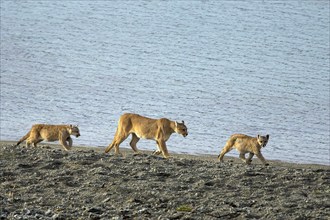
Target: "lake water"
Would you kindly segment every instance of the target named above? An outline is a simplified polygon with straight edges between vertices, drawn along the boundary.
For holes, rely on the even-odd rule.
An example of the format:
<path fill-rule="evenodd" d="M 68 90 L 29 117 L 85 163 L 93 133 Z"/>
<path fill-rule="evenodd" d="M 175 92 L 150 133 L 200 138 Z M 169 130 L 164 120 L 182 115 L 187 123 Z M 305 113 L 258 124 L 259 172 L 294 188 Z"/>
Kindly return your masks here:
<path fill-rule="evenodd" d="M 263 153 L 266 158 L 301 163 L 329 164 L 330 126 L 329 1 L 123 1 L 17 1 L 1 0 L 1 140 L 17 140 L 27 133 L 33 123 L 68 124 L 79 124 L 82 137 L 72 139 L 75 145 L 107 146 L 112 140 L 119 116 L 128 111 L 155 118 L 166 117 L 173 120 L 184 120 L 190 131 L 186 139 L 174 133 L 167 144 L 170 153 L 212 154 L 216 157 L 230 135 L 234 133 L 243 133 L 253 136 L 260 134 L 270 134 L 270 140 Z M 157 149 L 154 141 L 141 140 L 138 144 L 139 149 Z M 120 146 L 129 148 L 129 139 Z M 227 155 L 238 156 L 238 152 L 232 151 Z"/>

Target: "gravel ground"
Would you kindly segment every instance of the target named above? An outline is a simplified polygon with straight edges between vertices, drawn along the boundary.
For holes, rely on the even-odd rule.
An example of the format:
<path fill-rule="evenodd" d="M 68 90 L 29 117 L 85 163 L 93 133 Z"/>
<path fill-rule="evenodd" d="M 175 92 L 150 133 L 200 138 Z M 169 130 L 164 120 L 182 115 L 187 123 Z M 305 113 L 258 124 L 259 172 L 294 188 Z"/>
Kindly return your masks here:
<path fill-rule="evenodd" d="M 14 147 L 13 143 L 1 141 L 0 146 L 0 219 L 330 219 L 330 166 L 299 164 L 293 164 L 276 161 L 270 161 L 270 166 L 264 167 L 256 158 L 249 167 L 235 158 L 225 157 L 225 163 L 216 162 L 217 155 L 208 156 L 172 155 L 173 157 L 167 160 L 147 152 L 137 155 L 128 149 L 124 151 L 124 156 L 116 156 L 109 154 L 104 154 L 102 148 L 75 147 L 71 152 L 64 152 L 58 145 L 41 145 L 37 148 Z"/>

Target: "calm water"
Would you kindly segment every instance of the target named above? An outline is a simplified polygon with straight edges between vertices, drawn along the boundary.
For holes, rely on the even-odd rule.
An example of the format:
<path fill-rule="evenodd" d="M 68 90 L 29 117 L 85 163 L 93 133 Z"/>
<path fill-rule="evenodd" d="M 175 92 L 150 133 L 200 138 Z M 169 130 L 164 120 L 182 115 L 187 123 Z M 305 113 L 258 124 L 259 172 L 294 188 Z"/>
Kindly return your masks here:
<path fill-rule="evenodd" d="M 175 120 L 185 120 L 190 133 L 186 139 L 174 133 L 168 143 L 169 152 L 180 152 L 217 155 L 231 134 L 239 132 L 251 135 L 270 134 L 269 144 L 263 151 L 266 158 L 295 162 L 329 164 L 330 126 L 329 1 L 181 1 L 7 1 L 1 0 L 1 140 L 17 140 L 27 132 L 33 123 L 72 123 L 80 126 L 82 136 L 73 140 L 75 145 L 107 146 L 112 140 L 119 116 L 125 112 L 133 112 L 156 118 L 165 117 Z M 138 148 L 154 150 L 157 145 L 152 141 L 139 141 Z M 129 147 L 128 140 L 121 147 Z M 237 152 L 233 151 L 229 155 L 238 156 Z"/>

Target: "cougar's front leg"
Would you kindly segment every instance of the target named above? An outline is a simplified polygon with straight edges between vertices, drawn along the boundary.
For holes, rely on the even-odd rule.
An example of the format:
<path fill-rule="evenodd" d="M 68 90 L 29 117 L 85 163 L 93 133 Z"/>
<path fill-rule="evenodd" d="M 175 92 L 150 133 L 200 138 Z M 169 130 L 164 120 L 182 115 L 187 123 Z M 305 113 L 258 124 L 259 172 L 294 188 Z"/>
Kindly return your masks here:
<path fill-rule="evenodd" d="M 73 141 L 71 137 L 68 137 L 67 140 L 69 144 L 70 149 L 71 148 L 73 143 Z"/>
<path fill-rule="evenodd" d="M 70 146 L 68 145 L 66 141 L 67 141 L 67 139 L 63 137 L 66 136 L 61 133 L 60 134 L 59 141 L 65 151 L 66 151 L 70 150 Z"/>
<path fill-rule="evenodd" d="M 153 153 L 153 155 L 158 155 L 162 153 L 159 142 L 157 141 L 156 140 L 157 146 L 157 151 L 156 149 Z"/>
<path fill-rule="evenodd" d="M 159 146 L 162 152 L 164 158 L 168 158 L 169 156 L 168 151 L 166 146 L 166 142 L 163 140 L 159 140 L 161 141 L 157 141 L 159 142 Z"/>
<path fill-rule="evenodd" d="M 133 150 L 135 154 L 140 154 L 136 145 L 137 143 L 140 139 L 141 138 L 138 138 L 136 134 L 132 133 L 132 139 L 130 143 L 130 145 Z"/>
<path fill-rule="evenodd" d="M 261 153 L 262 152 L 258 152 L 256 155 L 266 167 L 267 165 L 268 167 L 269 163 L 267 163 L 265 159 Z"/>

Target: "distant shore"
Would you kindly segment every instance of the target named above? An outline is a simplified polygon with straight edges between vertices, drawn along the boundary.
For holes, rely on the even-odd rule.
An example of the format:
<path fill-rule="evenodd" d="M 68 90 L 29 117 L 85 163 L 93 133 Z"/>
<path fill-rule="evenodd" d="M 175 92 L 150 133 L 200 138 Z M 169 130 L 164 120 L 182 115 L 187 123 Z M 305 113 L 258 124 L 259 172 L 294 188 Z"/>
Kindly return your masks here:
<path fill-rule="evenodd" d="M 132 150 L 121 148 L 124 156 L 114 156 L 113 152 L 104 155 L 104 149 L 97 147 L 74 147 L 70 152 L 66 152 L 58 145 L 41 144 L 38 148 L 25 148 L 23 143 L 17 147 L 13 146 L 15 142 L 0 141 L 0 219 L 159 219 L 249 219 L 253 218 L 270 219 L 302 219 L 307 218 L 330 219 L 330 166 L 313 164 L 299 164 L 276 161 L 269 161 L 271 166 L 265 167 L 257 159 L 253 160 L 252 165 L 246 165 L 236 158 L 225 157 L 225 163 L 220 163 L 216 160 L 216 156 L 202 155 L 198 156 L 182 154 L 171 154 L 171 158 L 166 160 L 159 156 L 153 156 L 149 151 L 144 151 L 139 155 L 134 155 Z"/>

